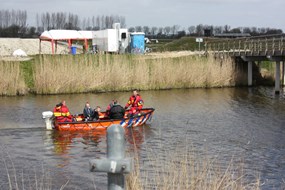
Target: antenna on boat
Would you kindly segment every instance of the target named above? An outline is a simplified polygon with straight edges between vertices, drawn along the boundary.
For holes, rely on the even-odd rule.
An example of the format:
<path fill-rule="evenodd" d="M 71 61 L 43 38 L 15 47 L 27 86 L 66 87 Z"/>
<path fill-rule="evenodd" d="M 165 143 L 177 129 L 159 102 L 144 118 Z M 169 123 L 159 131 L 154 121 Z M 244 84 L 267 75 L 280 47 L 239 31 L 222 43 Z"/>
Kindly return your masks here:
<path fill-rule="evenodd" d="M 46 129 L 48 130 L 52 130 L 53 129 L 52 124 L 52 122 L 53 112 L 49 111 L 44 111 L 46 112 L 42 112 L 42 117 L 45 121 L 46 125 Z"/>

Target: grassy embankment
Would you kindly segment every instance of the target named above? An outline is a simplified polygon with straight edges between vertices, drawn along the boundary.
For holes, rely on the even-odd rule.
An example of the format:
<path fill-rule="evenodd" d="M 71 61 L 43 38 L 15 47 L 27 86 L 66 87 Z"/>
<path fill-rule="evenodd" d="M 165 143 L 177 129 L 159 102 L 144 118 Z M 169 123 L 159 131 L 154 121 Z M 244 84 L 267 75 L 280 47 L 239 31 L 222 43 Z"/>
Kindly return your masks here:
<path fill-rule="evenodd" d="M 242 77 L 240 74 L 231 59 L 219 60 L 215 60 L 212 56 L 208 57 L 190 56 L 174 58 L 163 58 L 150 59 L 146 56 L 118 55 L 85 55 L 71 56 L 44 56 L 36 57 L 31 61 L 16 63 L 11 63 L 0 61 L 0 75 L 4 78 L 0 81 L 6 81 L 0 83 L 0 95 L 10 95 L 25 94 L 29 92 L 37 94 L 51 94 L 92 92 L 123 91 L 138 88 L 142 90 L 182 88 L 228 87 L 243 83 Z"/>

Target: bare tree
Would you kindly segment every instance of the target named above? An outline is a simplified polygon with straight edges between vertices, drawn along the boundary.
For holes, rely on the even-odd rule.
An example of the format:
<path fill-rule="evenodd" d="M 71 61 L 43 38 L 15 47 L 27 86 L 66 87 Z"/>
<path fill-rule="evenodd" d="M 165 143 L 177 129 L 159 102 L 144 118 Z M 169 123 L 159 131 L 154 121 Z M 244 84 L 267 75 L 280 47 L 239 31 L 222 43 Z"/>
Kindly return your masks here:
<path fill-rule="evenodd" d="M 122 28 L 126 28 L 126 21 L 125 17 L 121 16 L 120 15 L 120 20 L 121 26 Z"/>
<path fill-rule="evenodd" d="M 57 18 L 56 13 L 52 13 L 51 16 L 51 28 L 53 29 L 57 28 Z"/>
<path fill-rule="evenodd" d="M 63 29 L 66 22 L 67 15 L 65 14 L 67 13 L 59 12 L 56 14 L 56 28 L 59 29 Z"/>
<path fill-rule="evenodd" d="M 4 27 L 7 27 L 11 25 L 10 18 L 11 20 L 11 16 L 8 10 L 6 10 L 4 14 Z"/>
<path fill-rule="evenodd" d="M 200 24 L 196 26 L 196 32 L 198 36 L 202 36 L 204 33 L 204 26 L 201 24 Z"/>
<path fill-rule="evenodd" d="M 159 27 L 158 30 L 158 34 L 161 35 L 163 34 L 164 28 L 163 27 Z"/>
<path fill-rule="evenodd" d="M 103 15 L 101 16 L 100 25 L 100 29 L 105 29 L 105 16 Z"/>
<path fill-rule="evenodd" d="M 89 17 L 88 16 L 86 23 L 87 27 L 85 28 L 88 29 L 92 28 L 91 23 L 91 21 Z"/>
<path fill-rule="evenodd" d="M 192 26 L 188 27 L 188 30 L 189 34 L 194 34 L 196 29 L 196 27 L 195 26 Z"/>
<path fill-rule="evenodd" d="M 133 32 L 135 32 L 135 28 L 133 27 L 131 27 L 127 30 L 132 33 Z"/>
<path fill-rule="evenodd" d="M 96 21 L 95 16 L 92 16 L 92 28 L 94 29 L 96 25 Z"/>
<path fill-rule="evenodd" d="M 179 25 L 173 25 L 171 28 L 171 32 L 173 35 L 177 34 L 178 31 L 180 27 Z"/>
<path fill-rule="evenodd" d="M 150 30 L 151 29 L 147 26 L 143 26 L 143 27 L 142 31 L 146 34 L 149 34 Z"/>
<path fill-rule="evenodd" d="M 19 11 L 13 10 L 12 11 L 6 10 L 1 10 L 0 13 L 0 26 L 1 28 L 5 28 L 9 27 L 13 25 L 21 27 L 21 28 L 26 27 L 27 19 L 27 12 L 25 11 L 17 10 Z"/>
<path fill-rule="evenodd" d="M 228 33 L 230 31 L 231 27 L 229 25 L 225 25 L 224 28 L 224 33 Z"/>
<path fill-rule="evenodd" d="M 95 30 L 100 30 L 101 28 L 100 20 L 100 16 L 98 16 L 97 15 L 96 20 Z"/>
<path fill-rule="evenodd" d="M 20 22 L 19 25 L 21 27 L 26 27 L 27 23 L 27 12 L 25 11 L 18 11 L 18 16 L 20 16 L 19 21 Z"/>
<path fill-rule="evenodd" d="M 4 18 L 3 15 L 3 11 L 0 11 L 0 28 L 3 28 L 3 22 Z"/>
<path fill-rule="evenodd" d="M 39 31 L 40 25 L 39 14 L 37 12 L 36 17 L 36 25 L 37 31 Z M 0 19 L 1 21 L 1 16 Z"/>
<path fill-rule="evenodd" d="M 86 22 L 86 18 L 84 18 L 81 23 L 81 27 L 83 30 L 86 29 L 87 25 Z"/>
<path fill-rule="evenodd" d="M 245 33 L 251 33 L 251 29 L 248 27 L 244 27 L 242 32 Z"/>
<path fill-rule="evenodd" d="M 46 31 L 46 23 L 45 14 L 42 14 L 41 17 L 41 25 L 44 31 L 45 29 Z"/>
<path fill-rule="evenodd" d="M 109 16 L 105 16 L 105 24 L 104 28 L 106 29 L 110 28 L 110 17 Z"/>
<path fill-rule="evenodd" d="M 164 29 L 164 33 L 167 35 L 169 35 L 171 30 L 171 27 L 170 26 L 166 26 Z"/>
<path fill-rule="evenodd" d="M 141 26 L 136 26 L 135 29 L 136 32 L 142 32 L 143 30 Z"/>
<path fill-rule="evenodd" d="M 152 27 L 151 28 L 151 34 L 154 35 L 157 33 L 158 28 L 154 26 Z"/>

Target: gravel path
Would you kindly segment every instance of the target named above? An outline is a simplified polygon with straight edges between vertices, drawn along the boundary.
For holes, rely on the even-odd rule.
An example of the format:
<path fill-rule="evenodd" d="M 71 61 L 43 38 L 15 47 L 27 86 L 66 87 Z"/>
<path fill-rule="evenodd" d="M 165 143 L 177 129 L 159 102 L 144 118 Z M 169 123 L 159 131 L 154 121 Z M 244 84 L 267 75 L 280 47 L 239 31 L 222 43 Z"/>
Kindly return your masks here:
<path fill-rule="evenodd" d="M 12 56 L 13 52 L 18 49 L 22 49 L 27 55 L 32 55 L 39 54 L 39 39 L 29 39 L 11 38 L 0 38 L 0 57 L 8 57 Z M 51 54 L 51 43 L 46 41 L 42 41 L 41 45 L 42 53 L 45 54 Z M 67 47 L 62 45 L 58 45 L 57 55 L 58 54 L 64 54 L 68 52 L 68 48 Z"/>

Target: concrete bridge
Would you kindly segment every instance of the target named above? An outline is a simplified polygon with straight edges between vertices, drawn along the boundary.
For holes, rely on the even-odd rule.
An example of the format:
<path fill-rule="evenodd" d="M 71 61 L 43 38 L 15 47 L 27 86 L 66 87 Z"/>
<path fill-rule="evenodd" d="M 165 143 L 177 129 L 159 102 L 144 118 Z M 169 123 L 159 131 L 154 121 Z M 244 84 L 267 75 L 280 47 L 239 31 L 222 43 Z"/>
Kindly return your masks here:
<path fill-rule="evenodd" d="M 280 93 L 280 85 L 281 87 L 280 81 L 282 81 L 282 85 L 284 85 L 284 79 L 285 75 L 284 71 L 285 51 L 285 34 L 281 34 L 279 35 L 273 35 L 254 37 L 244 38 L 228 39 L 218 40 L 214 40 L 206 42 L 206 50 L 208 53 L 212 53 L 216 56 L 221 56 L 228 55 L 234 57 L 239 57 L 248 63 L 248 86 L 252 86 L 252 75 L 253 77 L 252 70 L 253 62 L 270 61 L 273 63 L 276 63 L 275 76 L 275 91 L 277 94 Z M 281 67 L 281 62 L 282 64 L 282 70 Z"/>

